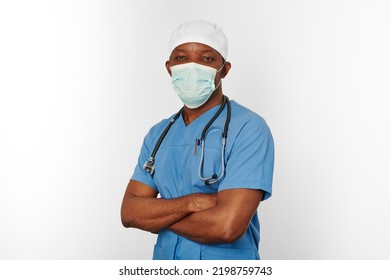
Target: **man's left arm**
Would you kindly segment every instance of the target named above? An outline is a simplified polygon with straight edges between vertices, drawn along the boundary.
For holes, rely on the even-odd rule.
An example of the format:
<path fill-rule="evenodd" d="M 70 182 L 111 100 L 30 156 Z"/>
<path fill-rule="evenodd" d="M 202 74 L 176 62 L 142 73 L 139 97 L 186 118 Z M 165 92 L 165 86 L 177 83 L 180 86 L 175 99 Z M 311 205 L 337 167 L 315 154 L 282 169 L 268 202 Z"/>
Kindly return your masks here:
<path fill-rule="evenodd" d="M 228 243 L 233 242 L 242 236 L 245 232 L 250 222 L 262 199 L 264 192 L 260 190 L 236 188 L 220 191 L 217 195 L 217 201 L 216 206 L 193 214 L 170 226 L 169 229 L 176 233 L 189 239 L 203 244 L 218 243 Z"/>
<path fill-rule="evenodd" d="M 227 161 L 224 180 L 220 183 L 215 207 L 210 208 L 194 213 L 171 225 L 169 229 L 187 238 L 197 242 L 206 244 L 215 243 L 228 243 L 233 242 L 242 236 L 247 229 L 249 224 L 261 201 L 270 197 L 272 189 L 272 181 L 274 158 L 274 148 L 272 135 L 268 127 L 262 118 L 254 118 L 243 125 L 234 141 L 234 148 L 229 155 Z"/>

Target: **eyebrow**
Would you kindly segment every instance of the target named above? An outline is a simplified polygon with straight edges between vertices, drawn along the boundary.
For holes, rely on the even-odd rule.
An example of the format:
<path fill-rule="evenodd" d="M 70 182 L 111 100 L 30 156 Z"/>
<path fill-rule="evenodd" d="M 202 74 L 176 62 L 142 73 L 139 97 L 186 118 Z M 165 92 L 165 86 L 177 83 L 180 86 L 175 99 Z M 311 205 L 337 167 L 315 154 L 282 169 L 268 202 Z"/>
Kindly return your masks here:
<path fill-rule="evenodd" d="M 208 50 L 203 50 L 202 53 L 209 52 L 213 52 L 211 53 L 217 52 L 215 50 L 211 49 L 206 49 Z"/>

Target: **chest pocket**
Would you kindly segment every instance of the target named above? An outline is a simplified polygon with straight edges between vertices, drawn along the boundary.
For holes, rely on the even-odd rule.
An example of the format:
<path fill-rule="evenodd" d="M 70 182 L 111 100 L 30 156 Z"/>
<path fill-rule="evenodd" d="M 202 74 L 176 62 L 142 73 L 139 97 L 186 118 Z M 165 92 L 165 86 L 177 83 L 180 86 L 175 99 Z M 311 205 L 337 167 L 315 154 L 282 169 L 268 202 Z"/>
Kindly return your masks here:
<path fill-rule="evenodd" d="M 207 132 L 205 142 L 205 146 L 203 156 L 203 166 L 201 167 L 200 174 L 203 178 L 207 178 L 212 176 L 215 174 L 218 178 L 221 174 L 222 170 L 222 131 L 217 128 L 212 128 Z M 194 156 L 192 178 L 191 182 L 193 189 L 193 193 L 199 192 L 206 193 L 214 193 L 218 191 L 219 182 L 210 185 L 206 185 L 204 181 L 199 178 L 198 173 L 199 168 L 201 161 L 201 146 L 199 145 L 196 149 L 196 155 Z"/>

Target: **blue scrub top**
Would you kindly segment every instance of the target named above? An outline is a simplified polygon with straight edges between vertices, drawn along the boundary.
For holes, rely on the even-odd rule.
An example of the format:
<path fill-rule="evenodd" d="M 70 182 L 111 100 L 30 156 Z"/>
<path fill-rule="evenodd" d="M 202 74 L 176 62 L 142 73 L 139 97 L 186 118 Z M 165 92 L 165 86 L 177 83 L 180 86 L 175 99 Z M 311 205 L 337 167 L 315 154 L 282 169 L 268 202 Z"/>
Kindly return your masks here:
<path fill-rule="evenodd" d="M 231 120 L 229 126 L 225 154 L 225 176 L 217 183 L 208 186 L 198 176 L 198 170 L 200 162 L 201 147 L 196 144 L 205 126 L 218 110 L 219 106 L 213 108 L 203 114 L 186 126 L 182 117 L 178 118 L 172 126 L 162 143 L 155 157 L 155 172 L 153 176 L 143 170 L 143 165 L 149 158 L 161 134 L 168 124 L 171 118 L 162 121 L 151 128 L 144 140 L 139 158 L 132 179 L 143 183 L 157 190 L 163 198 L 169 199 L 183 196 L 193 193 L 215 193 L 222 190 L 238 188 L 257 189 L 264 191 L 263 201 L 272 195 L 272 182 L 274 162 L 274 145 L 271 133 L 263 118 L 234 101 L 231 101 Z M 228 243 L 211 245 L 201 244 L 190 240 L 166 229 L 160 230 L 152 259 L 259 259 L 258 247 L 260 238 L 260 228 L 257 211 L 252 219 L 248 228 L 241 238 L 232 243 Z M 221 174 L 221 138 L 225 122 L 227 107 L 222 112 L 208 130 L 206 134 L 203 173 L 203 177 Z"/>

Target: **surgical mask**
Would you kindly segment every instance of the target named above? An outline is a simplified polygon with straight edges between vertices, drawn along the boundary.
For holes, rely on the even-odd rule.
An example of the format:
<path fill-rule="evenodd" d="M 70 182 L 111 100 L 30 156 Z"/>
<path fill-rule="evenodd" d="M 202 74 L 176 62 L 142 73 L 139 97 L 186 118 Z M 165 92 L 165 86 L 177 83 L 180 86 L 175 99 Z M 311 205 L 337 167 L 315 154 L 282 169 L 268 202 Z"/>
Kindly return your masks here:
<path fill-rule="evenodd" d="M 191 62 L 192 63 L 188 63 L 172 66 L 171 68 L 172 82 L 173 88 L 179 97 L 182 101 L 187 107 L 192 109 L 197 108 L 204 104 L 210 97 L 217 87 L 220 85 L 221 81 L 219 83 L 216 88 L 214 83 L 215 77 L 217 72 L 221 71 L 224 65 L 218 70 L 212 67 L 207 66 Z"/>

